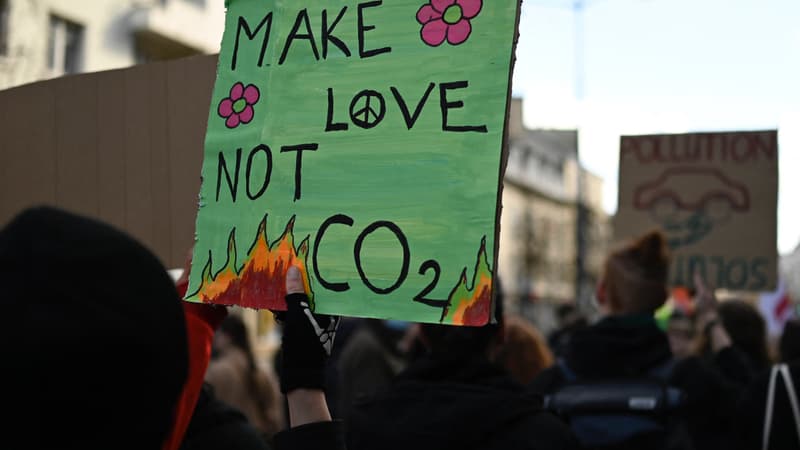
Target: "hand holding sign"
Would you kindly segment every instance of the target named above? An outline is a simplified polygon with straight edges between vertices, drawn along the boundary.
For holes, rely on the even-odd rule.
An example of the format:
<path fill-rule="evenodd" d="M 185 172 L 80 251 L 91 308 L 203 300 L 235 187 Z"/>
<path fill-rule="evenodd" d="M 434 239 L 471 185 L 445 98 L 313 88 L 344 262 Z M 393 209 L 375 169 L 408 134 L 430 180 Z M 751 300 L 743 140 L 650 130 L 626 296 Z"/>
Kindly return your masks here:
<path fill-rule="evenodd" d="M 695 300 L 697 317 L 696 324 L 698 330 L 703 333 L 711 348 L 715 353 L 732 345 L 732 340 L 721 323 L 718 314 L 718 301 L 716 297 L 714 287 L 707 285 L 700 272 L 694 272 L 693 277 L 696 291 Z"/>
<path fill-rule="evenodd" d="M 716 317 L 716 313 L 718 302 L 716 297 L 714 288 L 706 284 L 706 283 L 699 271 L 695 271 L 693 276 L 695 291 L 695 304 L 698 317 L 708 316 L 712 314 Z"/>
<path fill-rule="evenodd" d="M 302 276 L 298 268 L 293 266 L 288 269 L 286 277 L 286 301 L 288 310 L 275 316 L 284 324 L 282 339 L 281 368 L 281 391 L 286 393 L 299 388 L 324 390 L 325 363 L 331 352 L 340 317 L 334 316 L 322 316 L 313 314 L 309 308 L 309 299 L 305 291 Z"/>

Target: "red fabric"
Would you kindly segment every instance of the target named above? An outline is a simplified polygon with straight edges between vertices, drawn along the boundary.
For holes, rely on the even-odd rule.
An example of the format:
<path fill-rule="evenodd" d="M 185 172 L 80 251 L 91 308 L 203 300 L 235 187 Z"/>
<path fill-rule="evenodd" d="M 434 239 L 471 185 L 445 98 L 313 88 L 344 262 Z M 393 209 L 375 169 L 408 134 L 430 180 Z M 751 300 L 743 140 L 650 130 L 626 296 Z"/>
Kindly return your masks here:
<path fill-rule="evenodd" d="M 227 308 L 209 305 L 183 302 L 187 333 L 189 364 L 189 373 L 175 411 L 175 417 L 172 432 L 161 449 L 166 450 L 177 450 L 180 446 L 193 414 L 204 381 L 204 377 L 211 357 L 211 349 L 214 332 L 227 314 Z M 180 296 L 184 296 L 189 285 L 186 281 L 177 286 Z"/>

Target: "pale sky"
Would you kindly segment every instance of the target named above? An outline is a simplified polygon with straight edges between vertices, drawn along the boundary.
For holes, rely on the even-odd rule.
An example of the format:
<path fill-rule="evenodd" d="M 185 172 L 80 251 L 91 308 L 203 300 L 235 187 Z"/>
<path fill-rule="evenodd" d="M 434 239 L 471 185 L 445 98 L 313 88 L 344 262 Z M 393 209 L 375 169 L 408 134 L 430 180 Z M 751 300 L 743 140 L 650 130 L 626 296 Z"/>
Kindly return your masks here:
<path fill-rule="evenodd" d="M 514 95 L 523 97 L 525 122 L 528 127 L 579 127 L 581 159 L 589 170 L 605 178 L 604 202 L 608 213 L 616 210 L 617 163 L 619 135 L 668 132 L 779 129 L 780 152 L 780 185 L 778 216 L 778 248 L 781 253 L 791 252 L 800 240 L 800 138 L 800 0 L 589 0 L 583 17 L 584 95 L 582 102 L 575 101 L 575 23 L 570 0 L 524 0 L 513 88 Z"/>

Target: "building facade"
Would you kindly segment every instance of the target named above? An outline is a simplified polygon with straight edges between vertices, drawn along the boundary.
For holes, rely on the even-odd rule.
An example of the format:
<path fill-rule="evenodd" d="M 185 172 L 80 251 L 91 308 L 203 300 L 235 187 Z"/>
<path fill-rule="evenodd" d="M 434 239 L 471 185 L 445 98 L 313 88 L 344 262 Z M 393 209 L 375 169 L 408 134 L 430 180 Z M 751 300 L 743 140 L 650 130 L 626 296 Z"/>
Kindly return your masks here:
<path fill-rule="evenodd" d="M 210 54 L 218 52 L 224 26 L 224 0 L 0 0 L 0 89 L 74 73 L 91 72 L 126 67 L 143 62 L 164 60 L 199 54 Z"/>
<path fill-rule="evenodd" d="M 504 184 L 498 269 L 508 306 L 522 312 L 536 305 L 551 306 L 563 303 L 579 302 L 588 303 L 599 277 L 602 263 L 611 234 L 610 221 L 602 206 L 602 179 L 582 168 L 578 161 L 578 130 L 555 130 L 527 129 L 522 122 L 522 103 L 520 99 L 513 99 L 509 121 L 509 152 Z M 536 321 L 544 328 L 551 320 L 538 316 Z"/>

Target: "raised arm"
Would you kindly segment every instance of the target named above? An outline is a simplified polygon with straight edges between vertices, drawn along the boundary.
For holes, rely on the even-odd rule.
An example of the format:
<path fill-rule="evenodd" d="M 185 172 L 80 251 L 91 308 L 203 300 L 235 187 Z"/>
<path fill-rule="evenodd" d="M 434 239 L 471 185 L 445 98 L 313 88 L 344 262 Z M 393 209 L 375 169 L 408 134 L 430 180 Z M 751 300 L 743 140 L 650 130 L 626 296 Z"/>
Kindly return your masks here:
<path fill-rule="evenodd" d="M 345 448 L 343 428 L 339 422 L 332 421 L 324 395 L 325 365 L 332 349 L 336 330 L 339 322 L 339 317 L 316 315 L 309 309 L 309 298 L 305 292 L 300 272 L 295 266 L 288 270 L 286 282 L 287 292 L 287 311 L 276 316 L 283 324 L 283 332 L 281 354 L 281 391 L 287 395 L 290 420 L 290 429 L 276 435 L 275 442 L 277 448 L 290 450 L 323 448 L 335 450 Z"/>

